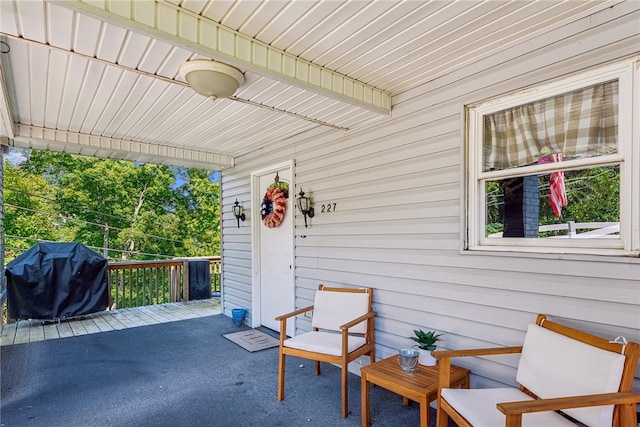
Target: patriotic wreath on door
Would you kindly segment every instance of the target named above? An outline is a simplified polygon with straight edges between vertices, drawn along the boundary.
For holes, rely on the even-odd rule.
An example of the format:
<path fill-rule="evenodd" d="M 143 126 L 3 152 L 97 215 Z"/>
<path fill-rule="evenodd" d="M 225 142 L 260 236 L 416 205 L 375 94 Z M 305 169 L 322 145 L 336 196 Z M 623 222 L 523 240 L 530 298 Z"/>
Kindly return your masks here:
<path fill-rule="evenodd" d="M 261 205 L 261 218 L 266 227 L 271 228 L 277 228 L 282 222 L 284 218 L 286 210 L 286 206 L 288 195 L 288 184 L 280 182 L 277 174 L 276 173 L 275 183 L 269 186 L 266 192 Z"/>

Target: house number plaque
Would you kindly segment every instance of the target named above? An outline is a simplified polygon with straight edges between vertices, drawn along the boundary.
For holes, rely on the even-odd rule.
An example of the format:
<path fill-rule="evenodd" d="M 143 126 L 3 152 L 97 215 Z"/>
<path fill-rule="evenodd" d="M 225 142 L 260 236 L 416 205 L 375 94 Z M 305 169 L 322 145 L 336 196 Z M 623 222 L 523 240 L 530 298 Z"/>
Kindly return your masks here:
<path fill-rule="evenodd" d="M 321 207 L 321 213 L 327 213 L 334 212 L 336 209 L 336 203 L 330 203 L 326 204 L 322 204 Z"/>

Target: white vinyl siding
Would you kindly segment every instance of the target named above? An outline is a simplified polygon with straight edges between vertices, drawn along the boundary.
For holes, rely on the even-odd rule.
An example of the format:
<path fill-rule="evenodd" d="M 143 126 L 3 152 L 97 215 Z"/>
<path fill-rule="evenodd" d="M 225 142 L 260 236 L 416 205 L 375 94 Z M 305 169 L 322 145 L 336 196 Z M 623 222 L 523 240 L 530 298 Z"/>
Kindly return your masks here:
<path fill-rule="evenodd" d="M 456 70 L 410 91 L 394 95 L 392 117 L 349 132 L 317 128 L 288 141 L 274 141 L 267 149 L 236 158 L 236 167 L 222 172 L 223 216 L 224 302 L 225 312 L 238 305 L 247 307 L 251 300 L 251 235 L 249 219 L 238 228 L 230 209 L 236 198 L 243 203 L 249 218 L 250 171 L 295 158 L 296 194 L 301 186 L 313 202 L 316 214 L 306 229 L 301 215 L 295 211 L 295 279 L 297 308 L 310 304 L 318 284 L 374 287 L 377 358 L 395 355 L 398 349 L 412 345 L 408 338 L 414 328 L 433 329 L 444 333 L 443 348 L 458 348 L 521 345 L 527 325 L 540 313 L 606 337 L 626 336 L 629 340 L 640 341 L 640 259 L 631 257 L 521 253 L 503 253 L 496 251 L 463 252 L 466 210 L 463 203 L 466 153 L 463 148 L 465 128 L 464 106 L 598 67 L 604 64 L 638 55 L 640 43 L 640 4 L 625 2 L 489 55 L 484 60 L 460 65 Z M 474 358 L 459 362 L 472 369 L 472 384 L 484 386 L 515 383 L 516 356 L 487 360 Z M 336 202 L 336 212 L 321 213 L 321 205 Z M 310 327 L 304 317 L 296 324 L 301 331 Z M 637 159 L 631 159 L 636 173 L 640 166 Z"/>

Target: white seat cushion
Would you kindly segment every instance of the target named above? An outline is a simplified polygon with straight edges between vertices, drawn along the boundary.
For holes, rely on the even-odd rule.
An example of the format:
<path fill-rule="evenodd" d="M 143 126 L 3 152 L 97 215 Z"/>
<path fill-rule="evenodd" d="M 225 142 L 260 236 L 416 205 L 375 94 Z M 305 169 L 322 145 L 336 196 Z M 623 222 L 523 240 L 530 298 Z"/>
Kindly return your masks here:
<path fill-rule="evenodd" d="M 493 389 L 442 389 L 442 397 L 475 427 L 496 427 L 505 425 L 505 416 L 495 407 L 499 403 L 532 400 L 528 395 L 515 388 L 497 388 Z M 522 427 L 576 427 L 576 425 L 555 412 L 542 412 L 540 413 L 524 414 L 522 420 Z"/>
<path fill-rule="evenodd" d="M 342 356 L 342 334 L 323 331 L 311 331 L 285 340 L 283 345 L 286 347 L 315 352 L 337 356 Z M 366 344 L 365 338 L 358 336 L 349 336 L 348 343 L 348 352 L 351 352 Z"/>

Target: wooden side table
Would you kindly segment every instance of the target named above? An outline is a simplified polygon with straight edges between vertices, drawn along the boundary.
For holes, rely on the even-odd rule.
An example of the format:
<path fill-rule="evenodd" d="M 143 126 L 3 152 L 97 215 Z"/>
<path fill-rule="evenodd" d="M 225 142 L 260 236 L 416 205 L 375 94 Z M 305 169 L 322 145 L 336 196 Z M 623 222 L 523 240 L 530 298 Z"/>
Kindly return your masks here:
<path fill-rule="evenodd" d="M 431 367 L 419 365 L 418 372 L 413 376 L 402 373 L 397 361 L 397 354 L 361 368 L 361 393 L 362 427 L 370 427 L 370 384 L 377 385 L 404 397 L 404 404 L 408 405 L 410 399 L 420 404 L 420 427 L 428 427 L 430 422 L 429 403 L 437 399 L 438 383 L 438 366 Z M 464 388 L 469 388 L 469 370 L 451 364 L 451 388 L 459 387 Z"/>

